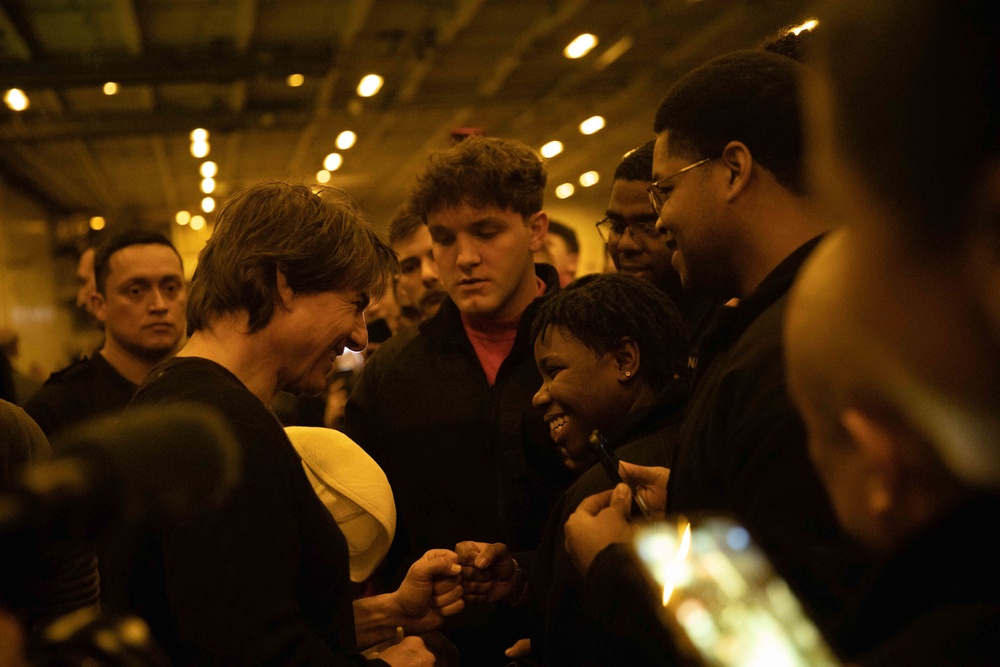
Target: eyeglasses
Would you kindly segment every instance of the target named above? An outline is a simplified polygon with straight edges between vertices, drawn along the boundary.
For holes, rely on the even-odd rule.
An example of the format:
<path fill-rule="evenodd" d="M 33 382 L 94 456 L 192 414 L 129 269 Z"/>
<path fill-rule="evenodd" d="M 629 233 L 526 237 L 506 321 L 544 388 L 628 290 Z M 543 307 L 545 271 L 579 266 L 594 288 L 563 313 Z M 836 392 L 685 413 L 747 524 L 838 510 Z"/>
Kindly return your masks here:
<path fill-rule="evenodd" d="M 647 189 L 651 206 L 655 215 L 659 217 L 660 212 L 665 203 L 670 196 L 671 192 L 663 190 L 662 185 L 667 181 L 695 168 L 703 165 L 717 158 L 706 158 L 687 166 L 670 175 L 652 183 Z"/>
<path fill-rule="evenodd" d="M 596 227 L 605 243 L 610 243 L 616 241 L 622 237 L 627 229 L 632 230 L 633 238 L 638 232 L 656 237 L 659 233 L 656 229 L 657 214 L 652 216 L 648 215 L 626 219 L 618 216 L 609 215 L 596 223 Z"/>

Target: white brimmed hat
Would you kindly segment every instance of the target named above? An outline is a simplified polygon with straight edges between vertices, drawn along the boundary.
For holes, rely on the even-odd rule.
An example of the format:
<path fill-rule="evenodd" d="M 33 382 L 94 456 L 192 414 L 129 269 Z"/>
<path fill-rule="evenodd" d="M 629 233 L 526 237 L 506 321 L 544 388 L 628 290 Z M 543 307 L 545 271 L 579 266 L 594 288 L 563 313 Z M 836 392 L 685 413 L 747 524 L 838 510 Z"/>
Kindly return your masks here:
<path fill-rule="evenodd" d="M 385 474 L 375 461 L 344 433 L 324 427 L 295 427 L 285 427 L 286 433 L 300 456 L 307 476 L 319 498 L 330 512 L 347 540 L 350 556 L 350 573 L 352 581 L 361 582 L 367 579 L 386 555 L 393 539 L 396 522 L 396 513 L 392 491 Z"/>

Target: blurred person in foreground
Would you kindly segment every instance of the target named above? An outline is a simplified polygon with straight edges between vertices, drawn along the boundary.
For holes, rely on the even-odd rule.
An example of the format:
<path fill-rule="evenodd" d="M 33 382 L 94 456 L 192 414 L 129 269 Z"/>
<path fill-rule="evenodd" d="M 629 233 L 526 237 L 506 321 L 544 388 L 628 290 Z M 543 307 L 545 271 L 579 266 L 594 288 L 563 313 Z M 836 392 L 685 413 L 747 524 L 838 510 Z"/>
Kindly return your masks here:
<path fill-rule="evenodd" d="M 321 393 L 336 358 L 347 349 L 361 351 L 368 342 L 363 310 L 396 268 L 394 253 L 362 219 L 351 198 L 335 190 L 266 182 L 234 195 L 220 208 L 213 236 L 201 253 L 190 291 L 189 318 L 192 335 L 177 357 L 155 369 L 132 401 L 137 406 L 191 401 L 217 409 L 241 443 L 242 479 L 220 508 L 146 536 L 126 563 L 110 563 L 109 601 L 143 616 L 173 660 L 181 664 L 363 664 L 355 649 L 391 639 L 400 625 L 408 634 L 430 631 L 463 606 L 455 554 L 442 550 L 428 553 L 415 562 L 397 591 L 352 602 L 346 540 L 308 482 L 299 457 L 276 418 L 265 407 L 280 389 L 309 394 Z M 434 659 L 418 637 L 408 637 L 378 655 L 390 665 L 431 665 Z"/>

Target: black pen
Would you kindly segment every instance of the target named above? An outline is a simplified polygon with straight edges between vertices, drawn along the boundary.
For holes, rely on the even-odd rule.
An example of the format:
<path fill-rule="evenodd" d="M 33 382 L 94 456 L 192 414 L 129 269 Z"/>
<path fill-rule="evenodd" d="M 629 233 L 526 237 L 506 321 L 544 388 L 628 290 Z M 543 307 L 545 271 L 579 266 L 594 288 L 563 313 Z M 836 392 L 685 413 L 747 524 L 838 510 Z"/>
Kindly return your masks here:
<path fill-rule="evenodd" d="M 588 439 L 589 444 L 613 484 L 625 483 L 619 472 L 619 461 L 607 446 L 607 442 L 599 430 L 594 430 Z M 644 500 L 637 492 L 636 488 L 628 484 L 632 491 L 631 517 L 649 519 L 649 510 Z"/>

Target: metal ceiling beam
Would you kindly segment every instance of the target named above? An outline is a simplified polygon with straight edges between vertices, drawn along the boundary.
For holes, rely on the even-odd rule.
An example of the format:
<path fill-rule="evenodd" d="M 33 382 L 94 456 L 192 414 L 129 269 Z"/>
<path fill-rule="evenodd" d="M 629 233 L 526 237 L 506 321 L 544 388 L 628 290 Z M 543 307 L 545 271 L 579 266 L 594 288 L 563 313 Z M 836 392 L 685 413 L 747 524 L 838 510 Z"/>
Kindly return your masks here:
<path fill-rule="evenodd" d="M 291 45 L 280 49 L 254 50 L 244 53 L 211 48 L 207 49 L 146 53 L 136 56 L 123 56 L 118 54 L 92 55 L 84 58 L 59 56 L 37 57 L 29 63 L 4 63 L 4 86 L 33 90 L 48 88 L 60 89 L 103 85 L 106 81 L 115 81 L 121 84 L 224 83 L 255 77 L 283 78 L 292 72 L 321 76 L 326 73 L 336 54 L 336 49 L 327 45 L 300 46 Z"/>
<path fill-rule="evenodd" d="M 259 132 L 265 132 L 271 129 L 303 128 L 310 120 L 310 113 L 308 109 L 286 107 L 238 111 L 218 110 L 201 112 L 163 111 L 147 113 L 101 114 L 41 119 L 25 119 L 19 118 L 0 126 L 0 144 L 17 143 L 37 143 L 62 139 L 133 136 L 182 134 L 186 135 L 193 127 L 204 127 L 214 132 L 228 132 L 253 129 Z"/>

